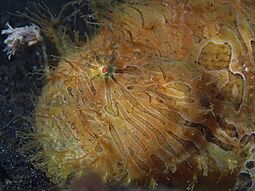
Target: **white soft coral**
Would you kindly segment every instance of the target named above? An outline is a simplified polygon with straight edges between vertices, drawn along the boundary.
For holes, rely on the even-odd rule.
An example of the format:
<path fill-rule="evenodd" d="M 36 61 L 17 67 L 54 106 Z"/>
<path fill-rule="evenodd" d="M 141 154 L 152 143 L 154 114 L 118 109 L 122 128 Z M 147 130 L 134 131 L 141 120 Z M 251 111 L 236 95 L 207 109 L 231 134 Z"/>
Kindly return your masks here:
<path fill-rule="evenodd" d="M 41 41 L 42 41 L 42 37 L 40 34 L 40 28 L 37 26 L 33 24 L 30 26 L 20 27 L 14 28 L 8 23 L 5 25 L 9 28 L 2 30 L 1 34 L 7 34 L 8 36 L 4 41 L 4 42 L 6 45 L 6 46 L 3 51 L 6 52 L 9 60 L 13 54 L 14 55 L 17 51 L 20 48 L 26 46 L 31 46 Z"/>

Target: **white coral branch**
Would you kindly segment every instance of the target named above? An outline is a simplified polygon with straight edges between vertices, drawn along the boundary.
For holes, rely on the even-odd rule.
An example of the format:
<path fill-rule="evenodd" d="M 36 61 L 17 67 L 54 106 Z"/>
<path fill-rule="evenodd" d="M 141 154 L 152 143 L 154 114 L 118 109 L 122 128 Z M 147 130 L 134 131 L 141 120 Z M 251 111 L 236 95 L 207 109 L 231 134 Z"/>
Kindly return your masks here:
<path fill-rule="evenodd" d="M 14 28 L 8 23 L 6 24 L 7 28 L 7 29 L 2 30 L 1 33 L 2 34 L 6 34 L 8 35 L 4 42 L 6 45 L 6 47 L 2 50 L 5 52 L 7 52 L 8 59 L 10 60 L 12 55 L 13 55 L 17 52 L 19 48 L 27 46 L 31 46 L 41 41 L 42 41 L 42 37 L 40 33 L 40 28 L 36 25 L 32 24 L 31 26 L 27 26 Z"/>

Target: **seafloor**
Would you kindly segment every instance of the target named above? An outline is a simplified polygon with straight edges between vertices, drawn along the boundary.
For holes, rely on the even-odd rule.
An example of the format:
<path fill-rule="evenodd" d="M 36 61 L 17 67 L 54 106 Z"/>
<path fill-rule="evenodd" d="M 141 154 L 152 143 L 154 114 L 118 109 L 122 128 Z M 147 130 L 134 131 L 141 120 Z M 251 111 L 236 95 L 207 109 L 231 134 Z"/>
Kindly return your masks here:
<path fill-rule="evenodd" d="M 0 131 L 0 190 L 8 191 L 29 190 L 49 190 L 54 187 L 49 181 L 45 174 L 34 169 L 25 156 L 19 153 L 18 149 L 20 146 L 20 140 L 16 136 L 16 131 L 24 129 L 29 125 L 29 117 L 34 108 L 34 102 L 35 94 L 40 92 L 42 85 L 42 75 L 37 72 L 40 67 L 40 58 L 38 50 L 36 49 L 26 49 L 23 53 L 13 57 L 10 61 L 8 60 L 5 52 L 0 51 Z M 23 19 L 9 14 L 24 10 L 31 2 L 27 0 L 0 0 L 0 30 L 2 30 L 7 22 L 15 26 L 20 26 L 25 24 L 28 22 Z M 4 46 L 3 42 L 5 37 L 1 34 L 0 41 L 0 49 L 2 50 Z M 55 0 L 59 3 L 63 1 Z"/>

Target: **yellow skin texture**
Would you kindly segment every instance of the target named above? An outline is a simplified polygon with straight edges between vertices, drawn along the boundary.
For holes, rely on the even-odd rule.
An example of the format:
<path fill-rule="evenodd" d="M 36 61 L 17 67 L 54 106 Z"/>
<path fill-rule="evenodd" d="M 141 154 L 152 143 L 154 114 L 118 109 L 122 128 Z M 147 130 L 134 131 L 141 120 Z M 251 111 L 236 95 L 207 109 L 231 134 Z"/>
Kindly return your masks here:
<path fill-rule="evenodd" d="M 54 183 L 62 183 L 69 177 L 78 177 L 90 172 L 96 172 L 107 182 L 134 183 L 148 185 L 155 180 L 172 186 L 193 188 L 195 183 L 200 187 L 217 184 L 218 188 L 227 189 L 233 187 L 236 176 L 249 154 L 247 150 L 250 140 L 242 143 L 242 137 L 254 131 L 255 113 L 255 57 L 254 29 L 255 19 L 255 11 L 247 8 L 249 1 L 225 1 L 217 0 L 212 2 L 208 0 L 180 1 L 163 1 L 151 0 L 144 3 L 134 5 L 126 4 L 113 8 L 107 19 L 101 18 L 102 26 L 97 36 L 69 55 L 63 56 L 57 68 L 49 75 L 36 109 L 36 128 L 35 143 L 43 149 L 32 158 L 37 162 L 36 166 L 45 171 Z"/>

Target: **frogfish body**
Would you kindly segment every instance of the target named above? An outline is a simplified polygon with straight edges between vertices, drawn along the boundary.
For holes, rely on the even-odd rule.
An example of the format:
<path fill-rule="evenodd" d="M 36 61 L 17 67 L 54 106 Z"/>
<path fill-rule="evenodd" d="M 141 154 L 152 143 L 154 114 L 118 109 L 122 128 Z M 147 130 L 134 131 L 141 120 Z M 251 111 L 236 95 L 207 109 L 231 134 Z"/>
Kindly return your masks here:
<path fill-rule="evenodd" d="M 161 183 L 171 186 L 191 189 L 204 188 L 210 190 L 208 185 L 213 185 L 212 190 L 225 190 L 235 187 L 242 186 L 239 179 L 240 173 L 246 173 L 250 178 L 247 184 L 247 189 L 253 189 L 254 181 L 252 168 L 247 168 L 247 163 L 255 160 L 254 144 L 255 138 L 255 29 L 255 1 L 219 0 L 212 1 L 206 0 L 177 1 L 149 0 L 136 3 L 125 3 L 112 8 L 103 16 L 99 18 L 100 29 L 97 35 L 68 55 L 62 56 L 57 68 L 48 77 L 47 82 L 39 99 L 35 115 L 35 143 L 41 146 L 41 150 L 33 157 L 37 162 L 36 166 L 45 171 L 54 183 L 62 183 L 71 177 L 78 177 L 90 172 L 97 173 L 104 181 L 124 184 L 131 183 L 146 185 Z"/>

